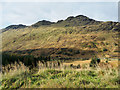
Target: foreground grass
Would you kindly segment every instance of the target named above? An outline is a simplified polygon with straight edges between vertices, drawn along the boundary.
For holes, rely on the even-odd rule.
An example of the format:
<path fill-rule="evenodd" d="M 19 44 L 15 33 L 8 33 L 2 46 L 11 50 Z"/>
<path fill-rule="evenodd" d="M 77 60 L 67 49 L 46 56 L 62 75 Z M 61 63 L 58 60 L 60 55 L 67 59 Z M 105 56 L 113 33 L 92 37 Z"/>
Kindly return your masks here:
<path fill-rule="evenodd" d="M 15 89 L 22 88 L 118 88 L 119 83 L 118 72 L 117 68 L 102 69 L 98 67 L 96 68 L 90 68 L 89 66 L 89 69 L 77 69 L 79 70 L 73 69 L 69 69 L 71 68 L 65 69 L 60 69 L 62 68 L 56 69 L 47 69 L 49 68 L 39 69 L 35 68 L 32 70 L 28 70 L 30 69 L 23 67 L 25 66 L 21 66 L 20 69 L 16 69 L 2 75 L 2 79 L 0 80 L 2 83 L 2 85 L 0 87 L 2 89 L 17 88 Z"/>

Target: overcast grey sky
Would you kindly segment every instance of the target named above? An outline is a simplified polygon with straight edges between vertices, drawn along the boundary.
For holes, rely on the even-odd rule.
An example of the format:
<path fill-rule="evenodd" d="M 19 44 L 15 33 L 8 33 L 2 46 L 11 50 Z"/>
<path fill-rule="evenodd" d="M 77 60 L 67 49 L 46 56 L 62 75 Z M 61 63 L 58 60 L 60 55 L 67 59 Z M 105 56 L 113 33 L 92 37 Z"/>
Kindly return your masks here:
<path fill-rule="evenodd" d="M 10 25 L 15 24 L 21 24 L 30 25 L 37 22 L 38 21 L 42 20 L 57 21 L 62 19 L 66 19 L 69 16 L 84 15 L 96 20 L 105 21 L 118 21 L 118 3 L 116 2 L 8 2 L 10 3 L 6 2 L 8 3 L 2 3 L 2 7 L 0 9 L 2 10 L 1 14 L 2 20 L 2 26 L 1 24 L 0 28 L 3 28 Z"/>

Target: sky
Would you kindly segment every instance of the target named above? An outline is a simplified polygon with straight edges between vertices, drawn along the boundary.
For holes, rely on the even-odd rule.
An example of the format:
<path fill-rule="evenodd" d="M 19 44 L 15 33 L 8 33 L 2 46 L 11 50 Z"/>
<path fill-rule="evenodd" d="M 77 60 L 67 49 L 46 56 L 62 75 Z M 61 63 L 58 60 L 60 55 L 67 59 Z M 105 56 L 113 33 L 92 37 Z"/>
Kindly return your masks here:
<path fill-rule="evenodd" d="M 4 28 L 10 25 L 17 24 L 21 24 L 30 25 L 36 23 L 37 21 L 44 20 L 53 21 L 55 22 L 59 20 L 63 20 L 70 16 L 84 15 L 89 17 L 90 18 L 100 21 L 118 21 L 118 3 L 116 2 L 3 2 L 1 3 L 0 4 L 0 11 L 1 22 L 0 29 Z"/>

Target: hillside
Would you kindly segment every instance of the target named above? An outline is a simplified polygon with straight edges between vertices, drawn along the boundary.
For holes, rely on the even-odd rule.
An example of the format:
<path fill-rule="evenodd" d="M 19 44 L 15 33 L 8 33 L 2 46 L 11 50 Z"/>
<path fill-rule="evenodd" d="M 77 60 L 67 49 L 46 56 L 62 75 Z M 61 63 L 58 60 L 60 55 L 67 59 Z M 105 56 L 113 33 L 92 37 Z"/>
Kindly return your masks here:
<path fill-rule="evenodd" d="M 20 27 L 16 29 L 13 27 L 12 27 L 8 30 L 4 31 L 2 34 L 2 52 L 5 53 L 10 54 L 14 54 L 20 56 L 31 55 L 35 57 L 49 57 L 54 60 L 78 60 L 82 59 L 84 60 L 89 59 L 94 56 L 96 56 L 100 58 L 110 58 L 117 59 L 119 56 L 118 52 L 119 54 L 118 43 L 119 39 L 120 23 L 116 22 L 108 21 L 110 22 L 102 22 L 96 21 L 87 17 L 82 15 L 79 15 L 75 17 L 69 17 L 65 20 L 56 22 L 45 21 L 47 20 L 40 21 L 30 26 L 28 26 L 24 28 L 20 28 L 21 26 L 19 25 Z M 73 27 L 73 22 L 77 22 L 79 24 L 75 24 Z M 69 25 L 68 24 L 70 25 L 66 27 L 65 25 Z M 8 25 L 7 29 L 9 27 Z"/>
<path fill-rule="evenodd" d="M 0 53 L 2 53 L 2 68 L 0 68 L 2 72 L 0 80 L 1 84 L 0 89 L 8 89 L 13 88 L 17 89 L 22 88 L 36 88 L 34 87 L 41 88 L 117 88 L 120 83 L 118 76 L 118 64 L 119 50 L 119 42 L 120 22 L 114 22 L 110 21 L 106 22 L 98 21 L 94 20 L 82 15 L 79 15 L 75 17 L 71 16 L 64 20 L 59 20 L 56 22 L 52 22 L 44 20 L 38 22 L 29 26 L 23 25 L 11 25 L 3 29 L 1 34 L 2 36 L 2 48 Z"/>

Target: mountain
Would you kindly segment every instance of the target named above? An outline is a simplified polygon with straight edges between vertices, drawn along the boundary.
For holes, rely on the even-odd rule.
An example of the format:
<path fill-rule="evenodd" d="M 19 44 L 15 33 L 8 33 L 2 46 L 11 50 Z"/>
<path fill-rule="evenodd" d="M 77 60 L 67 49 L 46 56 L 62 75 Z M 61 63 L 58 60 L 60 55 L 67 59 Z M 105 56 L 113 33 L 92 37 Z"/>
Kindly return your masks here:
<path fill-rule="evenodd" d="M 97 21 L 93 19 L 91 19 L 88 17 L 83 15 L 79 15 L 75 17 L 73 16 L 71 16 L 64 20 L 59 20 L 56 22 L 52 22 L 44 20 L 40 21 L 36 22 L 38 23 L 32 24 L 31 26 L 21 25 L 23 24 L 15 25 L 11 25 L 7 27 L 4 29 L 3 28 L 3 32 L 8 30 L 11 29 L 19 29 L 28 27 L 32 28 L 30 27 L 34 28 L 42 26 L 53 26 L 57 27 L 55 26 L 66 27 L 80 26 L 95 25 L 102 25 L 99 27 L 105 27 L 106 26 L 108 28 L 108 25 L 111 25 L 109 28 L 111 27 L 115 27 L 115 24 L 118 22 L 107 21 L 109 22 Z"/>
<path fill-rule="evenodd" d="M 3 29 L 2 28 L 2 32 L 9 31 L 7 30 L 14 29 L 22 29 L 28 27 L 25 25 L 20 24 L 18 25 L 11 25 Z"/>
<path fill-rule="evenodd" d="M 38 23 L 33 24 L 30 26 L 28 27 L 33 27 L 34 28 L 42 26 L 62 26 L 66 27 L 71 26 L 77 26 L 92 25 L 97 25 L 103 22 L 99 21 L 97 21 L 93 19 L 91 19 L 83 15 L 79 15 L 75 17 L 73 16 L 71 16 L 64 20 L 59 20 L 56 22 L 52 22 L 44 20 L 40 21 L 36 22 Z M 11 25 L 7 27 L 4 29 L 3 28 L 3 32 L 8 30 L 11 29 L 18 29 L 25 28 L 28 26 L 20 24 L 18 25 Z"/>
<path fill-rule="evenodd" d="M 45 20 L 41 20 L 43 21 L 38 21 L 38 22 L 30 26 L 34 27 L 38 27 L 41 26 L 54 24 L 54 22 L 47 21 Z"/>
<path fill-rule="evenodd" d="M 120 22 L 111 22 L 113 21 L 103 22 L 94 20 L 82 15 L 79 15 L 75 17 L 71 16 L 64 20 L 60 20 L 56 22 L 52 22 L 44 20 L 36 23 L 30 26 L 22 25 L 12 25 L 5 28 L 1 34 L 2 40 L 1 50 L 0 52 L 2 56 L 2 67 L 0 67 L 0 71 L 2 70 L 1 74 L 2 78 L 0 78 L 0 82 L 2 82 L 0 88 L 4 90 L 4 88 L 8 89 L 9 88 L 17 88 L 15 89 L 22 88 L 48 88 L 46 87 L 53 88 L 67 88 L 71 87 L 76 88 L 96 88 L 94 87 L 101 88 L 117 88 L 120 83 L 120 79 L 118 77 L 118 62 L 120 55 L 119 41 L 120 41 Z"/>
<path fill-rule="evenodd" d="M 110 56 L 111 57 L 117 58 L 119 50 L 118 51 L 118 46 L 120 27 L 120 23 L 118 22 L 114 22 L 110 21 L 104 22 L 94 20 L 82 15 L 79 15 L 75 17 L 71 16 L 64 20 L 60 20 L 56 22 L 52 22 L 44 20 L 42 21 L 40 21 L 30 26 L 18 25 L 12 25 L 6 28 L 7 32 L 5 33 L 4 31 L 2 34 L 3 38 L 2 36 L 3 43 L 2 41 L 2 50 L 3 52 L 12 53 L 20 55 L 33 55 L 37 57 L 40 56 L 49 56 L 53 58 L 58 59 L 58 58 L 66 60 L 66 58 L 68 59 L 73 58 L 71 59 L 90 58 L 94 55 L 96 55 L 100 57 L 106 57 L 106 55 Z M 19 30 L 17 30 L 21 28 L 23 29 Z M 29 28 L 24 28 L 27 27 Z"/>
<path fill-rule="evenodd" d="M 96 21 L 93 19 L 91 19 L 83 15 L 79 15 L 75 17 L 73 16 L 68 17 L 66 20 L 59 20 L 57 23 L 58 27 L 59 25 L 62 26 L 66 26 L 64 27 L 73 26 L 77 26 L 90 25 L 96 25 L 102 23 L 100 21 Z"/>

